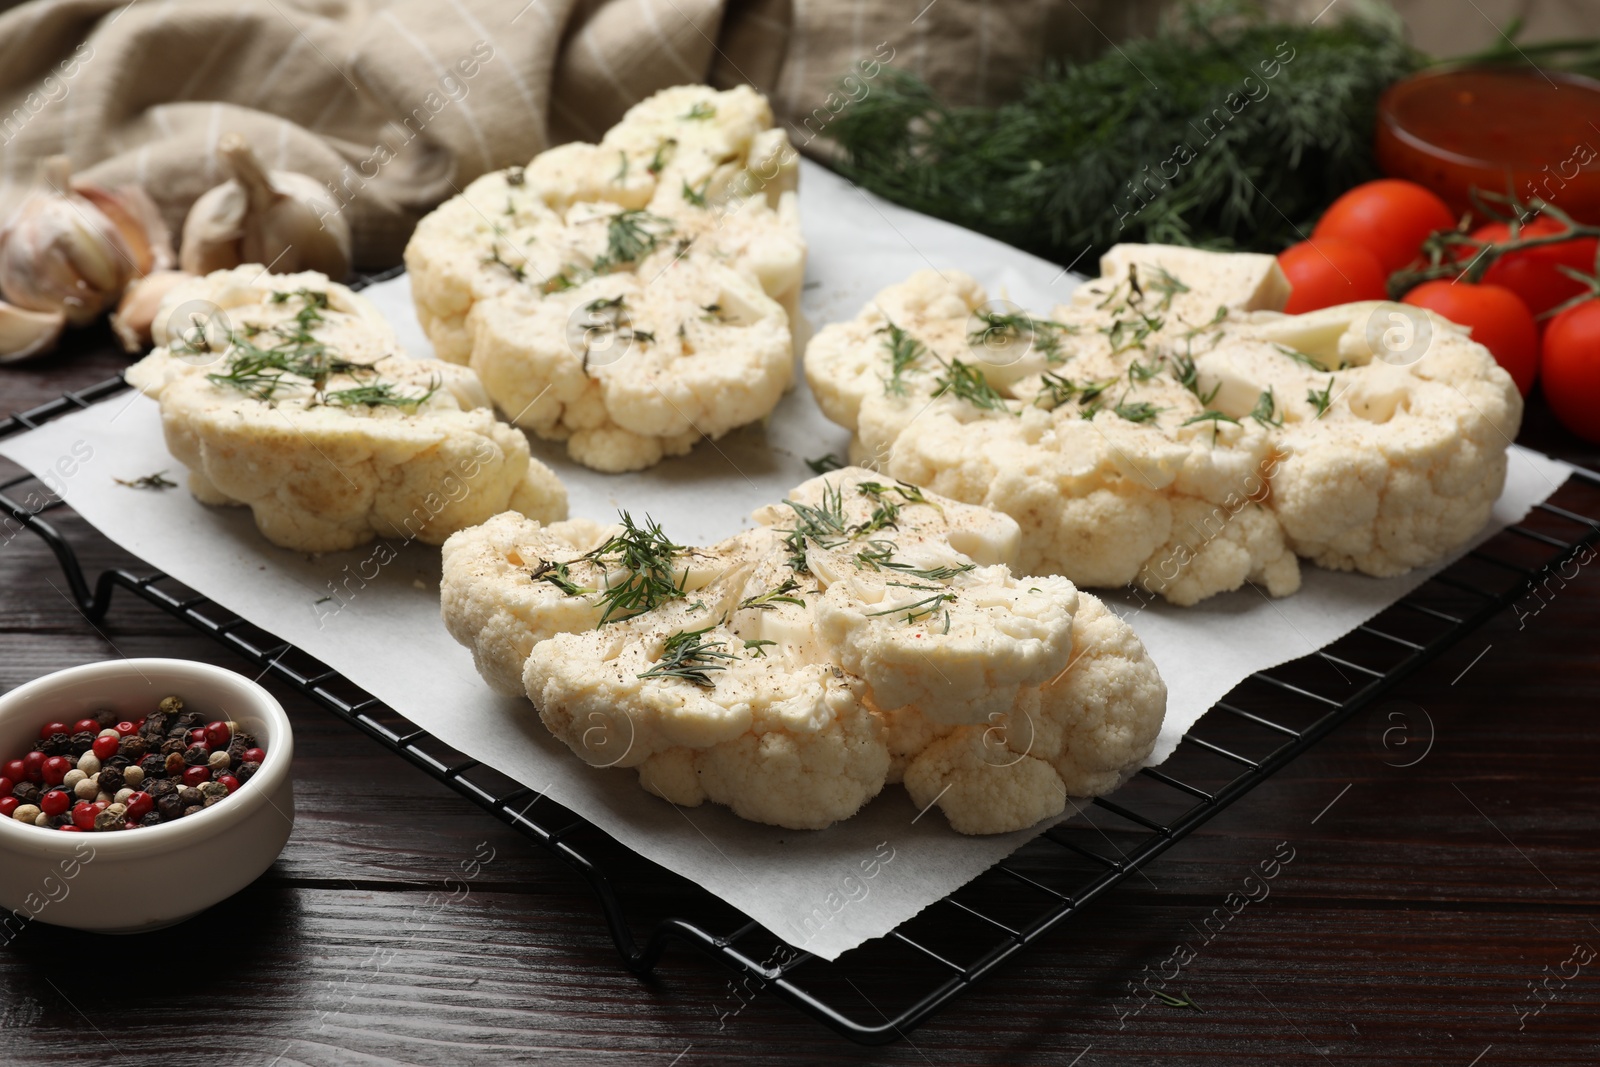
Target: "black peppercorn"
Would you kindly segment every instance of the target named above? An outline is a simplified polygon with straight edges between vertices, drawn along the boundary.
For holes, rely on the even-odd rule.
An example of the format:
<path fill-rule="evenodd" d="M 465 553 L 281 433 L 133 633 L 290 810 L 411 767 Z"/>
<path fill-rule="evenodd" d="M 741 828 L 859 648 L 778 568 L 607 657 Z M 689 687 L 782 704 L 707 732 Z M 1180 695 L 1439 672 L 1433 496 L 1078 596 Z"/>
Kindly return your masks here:
<path fill-rule="evenodd" d="M 204 783 L 198 787 L 200 793 L 207 801 L 224 798 L 229 795 L 226 786 L 218 782 L 213 781 Z"/>
<path fill-rule="evenodd" d="M 190 766 L 206 765 L 209 760 L 209 751 L 202 745 L 191 745 L 184 751 L 182 756 L 184 763 Z"/>
<path fill-rule="evenodd" d="M 139 765 L 146 775 L 146 780 L 163 778 L 166 773 L 166 762 L 164 756 L 153 754 L 146 756 L 140 761 Z"/>
<path fill-rule="evenodd" d="M 40 791 L 37 785 L 28 781 L 24 781 L 15 784 L 11 794 L 22 804 L 35 804 L 40 796 Z"/>
<path fill-rule="evenodd" d="M 102 766 L 110 766 L 124 769 L 130 765 L 131 761 L 125 757 L 120 755 L 112 755 L 102 762 Z"/>
<path fill-rule="evenodd" d="M 73 734 L 71 740 L 71 755 L 80 756 L 91 749 L 96 735 L 86 731 Z"/>
<path fill-rule="evenodd" d="M 147 781 L 144 791 L 157 800 L 165 796 L 177 794 L 179 787 L 173 780 L 164 778 L 159 778 L 153 781 Z"/>
<path fill-rule="evenodd" d="M 41 742 L 38 749 L 48 756 L 62 756 L 70 752 L 72 740 L 70 734 L 57 732 Z"/>
<path fill-rule="evenodd" d="M 157 711 L 146 718 L 137 735 L 148 742 L 153 742 L 163 737 L 169 725 L 169 716 L 163 712 Z"/>
<path fill-rule="evenodd" d="M 242 784 L 249 781 L 260 768 L 260 763 L 253 761 L 246 761 L 233 768 L 231 772 L 236 779 Z"/>
<path fill-rule="evenodd" d="M 108 764 L 103 764 L 99 774 L 99 787 L 102 792 L 113 795 L 123 788 L 125 783 L 125 778 L 122 768 Z"/>
<path fill-rule="evenodd" d="M 139 762 L 150 749 L 145 740 L 137 736 L 129 736 L 123 738 L 119 745 L 118 756 L 133 762 Z"/>
<path fill-rule="evenodd" d="M 251 735 L 242 731 L 233 735 L 237 740 L 241 741 L 246 749 L 253 747 L 257 747 L 257 740 Z"/>
<path fill-rule="evenodd" d="M 192 787 L 184 787 L 178 791 L 177 795 L 185 806 L 191 806 L 200 804 L 204 799 L 198 788 Z"/>
<path fill-rule="evenodd" d="M 141 826 L 148 827 L 158 825 L 163 821 L 161 814 L 153 810 L 144 815 L 139 821 Z"/>
<path fill-rule="evenodd" d="M 120 717 L 117 711 L 113 709 L 106 708 L 97 710 L 93 717 L 102 729 L 114 727 L 118 722 Z"/>
<path fill-rule="evenodd" d="M 188 746 L 186 738 L 170 738 L 163 742 L 159 750 L 162 755 L 169 755 L 175 753 L 181 754 Z"/>
<path fill-rule="evenodd" d="M 180 817 L 186 817 L 197 813 L 203 810 L 203 805 L 197 804 L 183 808 Z"/>
<path fill-rule="evenodd" d="M 170 794 L 157 799 L 156 808 L 163 820 L 169 820 L 181 817 L 184 809 L 183 801 L 175 794 Z"/>
<path fill-rule="evenodd" d="M 234 734 L 226 750 L 230 758 L 230 764 L 235 765 L 243 761 L 243 754 L 249 746 L 240 735 Z"/>

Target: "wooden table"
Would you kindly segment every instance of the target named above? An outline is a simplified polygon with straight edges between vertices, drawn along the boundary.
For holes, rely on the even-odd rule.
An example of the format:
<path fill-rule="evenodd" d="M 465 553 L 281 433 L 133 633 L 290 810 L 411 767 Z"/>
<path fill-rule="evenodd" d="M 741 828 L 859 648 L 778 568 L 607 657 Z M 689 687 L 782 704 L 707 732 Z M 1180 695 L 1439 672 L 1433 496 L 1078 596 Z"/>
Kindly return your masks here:
<path fill-rule="evenodd" d="M 1600 957 L 1572 975 L 1575 943 L 1600 951 L 1600 730 L 1592 719 L 1600 692 L 1600 596 L 1591 566 L 1557 592 L 1539 614 L 1505 612 L 1394 693 L 1428 710 L 1437 734 L 1429 755 L 1411 767 L 1391 767 L 1370 747 L 1371 719 L 1358 717 L 1129 882 L 899 1044 L 871 1050 L 844 1041 L 769 994 L 734 1012 L 726 975 L 687 952 L 671 952 L 654 983 L 624 972 L 587 889 L 569 870 L 481 811 L 290 691 L 277 689 L 297 729 L 298 825 L 272 872 L 233 900 L 170 932 L 100 939 L 34 924 L 0 953 L 0 1064 L 109 1063 L 196 1064 L 709 1063 L 1082 1064 L 1595 1064 L 1600 1061 Z M 246 669 L 232 654 L 130 596 L 97 629 L 66 600 L 52 556 L 29 534 L 0 547 L 0 688 L 61 668 L 113 656 L 178 656 Z M 1127 984 L 1161 961 L 1282 841 L 1296 858 L 1185 970 L 1181 986 L 1203 1012 L 1157 1005 L 1125 1019 Z M 0 371 L 0 412 L 22 409 L 113 375 L 127 362 L 92 332 L 61 356 Z M 1598 450 L 1562 432 L 1536 400 L 1522 442 L 1594 467 Z M 54 514 L 93 571 L 134 562 L 74 516 Z M 461 864 L 492 854 L 461 900 Z"/>

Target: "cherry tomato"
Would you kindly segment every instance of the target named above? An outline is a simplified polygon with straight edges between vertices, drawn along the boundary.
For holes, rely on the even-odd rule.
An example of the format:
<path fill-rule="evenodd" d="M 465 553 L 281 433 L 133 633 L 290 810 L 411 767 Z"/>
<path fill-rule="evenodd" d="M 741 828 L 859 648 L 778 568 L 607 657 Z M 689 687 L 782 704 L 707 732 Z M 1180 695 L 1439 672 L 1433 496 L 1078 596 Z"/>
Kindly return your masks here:
<path fill-rule="evenodd" d="M 1386 296 L 1386 273 L 1376 257 L 1364 247 L 1349 241 L 1333 238 L 1315 239 L 1291 246 L 1278 256 L 1279 264 L 1293 287 L 1285 309 L 1287 313 L 1298 314 L 1332 306 L 1364 300 L 1383 300 Z"/>
<path fill-rule="evenodd" d="M 1600 442 L 1600 300 L 1591 300 L 1568 309 L 1551 320 L 1544 337 L 1541 365 L 1545 396 L 1551 408 L 1563 425 L 1587 441 Z"/>
<path fill-rule="evenodd" d="M 1561 265 L 1592 275 L 1596 267 L 1597 239 L 1591 236 L 1506 254 L 1495 261 L 1484 274 L 1482 282 L 1503 286 L 1521 297 L 1536 317 L 1584 292 L 1586 287 L 1557 269 Z M 1521 237 L 1541 237 L 1565 232 L 1566 226 L 1552 219 L 1542 216 L 1522 226 Z M 1501 243 L 1510 239 L 1510 227 L 1503 223 L 1494 223 L 1473 231 L 1472 238 L 1481 243 Z"/>
<path fill-rule="evenodd" d="M 1459 325 L 1470 327 L 1472 338 L 1485 346 L 1508 372 L 1524 397 L 1531 390 L 1539 369 L 1539 338 L 1532 314 L 1519 296 L 1500 286 L 1456 281 L 1434 280 L 1418 286 L 1404 297 L 1403 303 L 1428 309 Z"/>
<path fill-rule="evenodd" d="M 1375 254 L 1386 274 L 1401 269 L 1417 258 L 1423 240 L 1435 231 L 1455 228 L 1456 219 L 1444 201 L 1423 186 L 1397 179 L 1381 179 L 1355 187 L 1338 198 L 1326 211 L 1313 230 L 1312 239 L 1336 238 L 1356 242 Z"/>

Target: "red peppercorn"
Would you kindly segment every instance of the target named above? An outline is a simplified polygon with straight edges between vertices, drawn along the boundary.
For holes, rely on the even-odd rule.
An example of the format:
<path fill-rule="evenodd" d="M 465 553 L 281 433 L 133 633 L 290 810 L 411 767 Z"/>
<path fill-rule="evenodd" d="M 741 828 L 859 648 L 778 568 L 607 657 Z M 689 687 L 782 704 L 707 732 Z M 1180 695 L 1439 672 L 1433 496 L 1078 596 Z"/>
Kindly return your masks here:
<path fill-rule="evenodd" d="M 72 832 L 83 832 L 77 825 L 67 824 L 55 828 L 61 831 Z"/>
<path fill-rule="evenodd" d="M 240 784 L 238 779 L 234 776 L 229 774 L 224 774 L 217 777 L 216 781 L 225 786 L 230 794 L 238 789 Z"/>
<path fill-rule="evenodd" d="M 133 830 L 141 828 L 140 824 L 138 822 L 131 820 L 125 821 L 123 829 L 128 830 Z"/>
<path fill-rule="evenodd" d="M 68 793 L 60 789 L 54 789 L 42 795 L 38 805 L 44 813 L 51 816 L 62 815 L 71 805 L 71 799 Z"/>
<path fill-rule="evenodd" d="M 0 818 L 11 818 L 15 810 L 19 807 L 21 802 L 16 798 L 8 795 L 4 797 L 0 797 Z"/>
<path fill-rule="evenodd" d="M 190 745 L 199 744 L 209 746 L 205 728 L 196 728 L 189 731 L 188 735 L 188 742 Z"/>
<path fill-rule="evenodd" d="M 132 794 L 126 802 L 126 813 L 129 820 L 134 821 L 140 819 L 154 808 L 154 800 L 148 793 L 140 791 Z"/>
<path fill-rule="evenodd" d="M 30 752 L 23 758 L 24 772 L 26 779 L 35 783 L 43 783 L 43 768 L 46 758 L 43 752 L 35 750 Z"/>
<path fill-rule="evenodd" d="M 231 732 L 224 721 L 215 721 L 208 724 L 204 729 L 204 738 L 212 750 L 225 749 L 231 739 Z"/>
<path fill-rule="evenodd" d="M 103 811 L 108 808 L 110 802 L 104 801 L 96 801 L 91 803 L 97 813 Z"/>
<path fill-rule="evenodd" d="M 92 750 L 98 759 L 105 760 L 118 753 L 121 738 L 109 736 L 96 737 L 92 745 Z"/>
<path fill-rule="evenodd" d="M 257 746 L 246 750 L 242 755 L 240 762 L 251 762 L 260 763 L 264 761 L 266 757 L 265 751 Z"/>
<path fill-rule="evenodd" d="M 26 778 L 26 769 L 24 761 L 20 759 L 15 759 L 6 762 L 0 770 L 0 777 L 10 780 L 13 784 L 23 782 Z"/>
<path fill-rule="evenodd" d="M 182 780 L 186 787 L 197 787 L 211 780 L 211 773 L 209 767 L 202 765 L 188 767 L 183 773 Z"/>
<path fill-rule="evenodd" d="M 66 724 L 61 722 L 49 722 L 42 726 L 39 732 L 39 736 L 40 740 L 47 740 L 56 733 L 69 733 L 68 728 Z"/>
<path fill-rule="evenodd" d="M 138 728 L 133 721 L 120 721 L 114 727 L 119 734 L 123 736 L 128 736 L 134 734 Z"/>
<path fill-rule="evenodd" d="M 73 725 L 71 733 L 75 734 L 80 733 L 88 733 L 92 735 L 98 734 L 102 728 L 101 728 L 96 720 L 91 718 L 88 718 L 79 720 Z"/>
<path fill-rule="evenodd" d="M 72 820 L 75 826 L 83 830 L 92 830 L 95 817 L 98 813 L 95 804 L 87 801 L 81 801 L 72 808 Z"/>
<path fill-rule="evenodd" d="M 54 756 L 46 759 L 43 765 L 43 777 L 44 783 L 50 786 L 56 786 L 61 784 L 65 777 L 75 766 L 74 760 L 61 756 Z"/>
<path fill-rule="evenodd" d="M 0 776 L 0 796 L 10 796 L 17 783 L 12 778 Z"/>

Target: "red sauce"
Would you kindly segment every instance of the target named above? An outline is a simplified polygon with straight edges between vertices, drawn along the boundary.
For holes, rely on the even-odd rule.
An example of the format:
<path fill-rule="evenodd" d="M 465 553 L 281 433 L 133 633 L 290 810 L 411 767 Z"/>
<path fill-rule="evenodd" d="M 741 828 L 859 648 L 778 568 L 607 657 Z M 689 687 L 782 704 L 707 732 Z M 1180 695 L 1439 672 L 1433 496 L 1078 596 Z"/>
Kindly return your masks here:
<path fill-rule="evenodd" d="M 1467 191 L 1474 186 L 1504 194 L 1509 186 L 1522 201 L 1535 197 L 1551 202 L 1583 222 L 1600 223 L 1600 82 L 1576 75 L 1531 70 L 1479 68 L 1419 74 L 1390 86 L 1379 103 L 1376 157 L 1386 175 L 1413 180 L 1435 191 L 1459 214 L 1473 208 Z"/>

